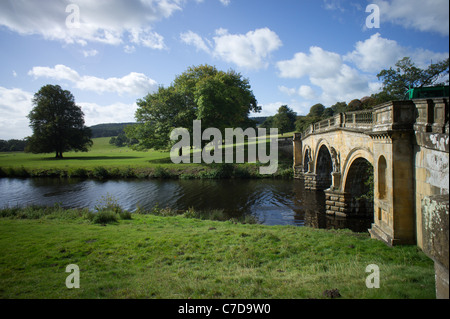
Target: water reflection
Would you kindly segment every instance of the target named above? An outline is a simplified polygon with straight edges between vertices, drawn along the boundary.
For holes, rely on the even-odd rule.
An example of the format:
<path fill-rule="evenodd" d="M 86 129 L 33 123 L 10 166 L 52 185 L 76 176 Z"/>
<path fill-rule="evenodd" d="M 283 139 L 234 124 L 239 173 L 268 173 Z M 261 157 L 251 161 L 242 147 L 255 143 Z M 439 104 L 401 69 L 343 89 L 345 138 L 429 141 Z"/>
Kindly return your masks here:
<path fill-rule="evenodd" d="M 144 209 L 150 209 L 156 205 L 162 208 L 168 207 L 178 210 L 186 210 L 192 207 L 197 210 L 222 210 L 230 217 L 240 216 L 244 214 L 251 214 L 257 217 L 260 222 L 267 225 L 287 225 L 308 226 L 316 228 L 347 228 L 360 232 L 365 232 L 370 226 L 372 220 L 350 219 L 329 216 L 325 215 L 325 197 L 323 192 L 306 191 L 302 180 L 273 180 L 269 179 L 259 180 L 113 180 L 107 181 L 45 178 L 25 179 L 0 178 L 0 206 L 23 206 L 32 204 L 51 205 L 58 203 L 65 207 L 86 207 L 93 209 L 99 204 L 102 196 L 110 195 L 114 197 L 123 208 L 134 212 L 138 206 Z"/>

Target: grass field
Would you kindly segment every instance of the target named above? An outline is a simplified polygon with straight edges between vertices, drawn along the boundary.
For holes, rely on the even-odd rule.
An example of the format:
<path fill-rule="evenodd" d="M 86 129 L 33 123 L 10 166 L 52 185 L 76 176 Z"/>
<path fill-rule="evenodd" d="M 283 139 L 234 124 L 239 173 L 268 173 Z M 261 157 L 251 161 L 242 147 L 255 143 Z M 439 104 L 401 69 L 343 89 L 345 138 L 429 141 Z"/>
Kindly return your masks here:
<path fill-rule="evenodd" d="M 0 153 L 0 167 L 21 167 L 33 169 L 40 168 L 54 168 L 61 169 L 73 167 L 79 167 L 89 169 L 100 166 L 107 167 L 134 166 L 132 167 L 148 167 L 154 162 L 162 165 L 170 160 L 170 155 L 166 152 L 151 151 L 145 152 L 134 151 L 126 147 L 119 148 L 109 143 L 110 138 L 106 137 L 93 139 L 94 144 L 89 152 L 68 152 L 63 154 L 64 160 L 55 159 L 55 154 L 34 154 L 21 152 L 9 153 Z"/>
<path fill-rule="evenodd" d="M 390 247 L 365 235 L 347 231 L 321 230 L 304 227 L 255 225 L 194 219 L 184 216 L 172 217 L 132 214 L 133 218 L 106 224 L 97 224 L 83 217 L 87 213 L 79 210 L 65 211 L 57 207 L 43 215 L 37 208 L 11 214 L 0 211 L 0 298 L 105 298 L 230 299 L 275 299 L 330 298 L 323 292 L 337 290 L 342 299 L 388 298 L 393 299 L 435 298 L 434 273 L 433 262 L 415 246 Z M 371 264 L 378 265 L 380 272 L 380 289 L 366 288 L 366 267 Z M 80 270 L 80 289 L 66 288 L 66 266 L 76 264 Z"/>
<path fill-rule="evenodd" d="M 176 164 L 172 163 L 169 152 L 151 150 L 147 151 L 135 151 L 127 147 L 119 147 L 109 144 L 110 137 L 93 139 L 94 144 L 89 152 L 70 152 L 64 153 L 64 159 L 55 159 L 54 154 L 34 154 L 21 152 L 5 153 L 0 153 L 0 177 L 75 177 L 106 178 L 143 178 L 147 177 L 166 178 L 219 178 L 224 177 L 223 170 L 229 171 L 230 168 L 220 164 Z M 231 176 L 242 177 L 261 177 L 258 173 L 258 164 L 244 163 L 242 164 L 233 164 Z M 280 161 L 279 171 L 271 177 L 292 177 L 292 159 L 288 158 Z"/>

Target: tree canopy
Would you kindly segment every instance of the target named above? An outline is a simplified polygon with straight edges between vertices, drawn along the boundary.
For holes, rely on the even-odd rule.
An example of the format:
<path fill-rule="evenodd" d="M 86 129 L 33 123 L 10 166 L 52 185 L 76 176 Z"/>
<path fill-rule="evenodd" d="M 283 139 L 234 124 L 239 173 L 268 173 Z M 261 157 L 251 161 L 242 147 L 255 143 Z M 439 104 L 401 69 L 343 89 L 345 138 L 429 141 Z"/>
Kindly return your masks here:
<path fill-rule="evenodd" d="M 232 70 L 226 72 L 217 70 L 214 66 L 203 65 L 192 67 L 174 79 L 173 84 L 166 88 L 161 86 L 155 93 L 149 94 L 145 97 L 137 101 L 138 107 L 135 116 L 138 124 L 125 130 L 128 137 L 137 139 L 139 143 L 135 145 L 135 149 L 166 149 L 170 147 L 170 133 L 175 128 L 182 127 L 188 129 L 192 134 L 192 124 L 194 120 L 202 120 L 202 127 L 214 127 L 224 132 L 225 128 L 250 127 L 256 124 L 248 118 L 250 112 L 260 112 L 261 108 L 257 104 L 248 80 Z"/>
<path fill-rule="evenodd" d="M 449 59 L 448 59 L 432 64 L 427 69 L 421 69 L 416 66 L 409 57 L 404 57 L 395 64 L 395 68 L 384 69 L 377 75 L 379 80 L 381 80 L 383 84 L 383 90 L 379 93 L 372 96 L 383 101 L 402 99 L 409 88 L 412 88 L 448 84 L 448 79 L 445 81 L 445 76 L 449 74 Z"/>
<path fill-rule="evenodd" d="M 279 132 L 279 133 L 283 134 L 287 132 L 293 131 L 295 127 L 296 113 L 286 105 L 282 105 L 278 110 L 278 113 L 274 116 L 273 121 L 273 127 L 278 128 Z"/>
<path fill-rule="evenodd" d="M 63 89 L 57 85 L 45 85 L 35 94 L 32 102 L 34 106 L 28 117 L 30 121 L 30 126 L 33 130 L 33 134 L 28 140 L 26 151 L 34 153 L 46 153 L 55 152 L 57 158 L 63 158 L 63 152 L 72 151 L 88 151 L 88 147 L 92 146 L 91 133 L 90 129 L 84 125 L 84 115 L 80 107 L 75 104 L 74 96 L 68 91 Z"/>

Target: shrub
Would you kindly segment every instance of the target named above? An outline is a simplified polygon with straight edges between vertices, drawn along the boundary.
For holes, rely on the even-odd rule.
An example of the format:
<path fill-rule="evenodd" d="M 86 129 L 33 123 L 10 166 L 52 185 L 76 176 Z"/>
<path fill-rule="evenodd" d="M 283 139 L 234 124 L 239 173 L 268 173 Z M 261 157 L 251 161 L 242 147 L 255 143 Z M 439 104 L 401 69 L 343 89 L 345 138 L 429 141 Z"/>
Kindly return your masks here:
<path fill-rule="evenodd" d="M 74 169 L 70 169 L 67 174 L 68 177 L 73 177 L 84 178 L 88 177 L 88 173 L 86 169 L 82 168 L 76 168 Z"/>
<path fill-rule="evenodd" d="M 120 177 L 125 178 L 135 178 L 136 176 L 136 174 L 132 168 L 128 167 L 120 171 Z"/>
<path fill-rule="evenodd" d="M 247 167 L 243 166 L 237 166 L 234 171 L 234 176 L 237 178 L 249 178 L 252 176 L 251 173 Z"/>
<path fill-rule="evenodd" d="M 92 175 L 94 178 L 101 179 L 107 178 L 109 175 L 107 170 L 103 167 L 95 167 L 92 172 Z"/>
<path fill-rule="evenodd" d="M 100 197 L 102 199 L 96 202 L 99 203 L 95 206 L 95 210 L 97 210 L 97 212 L 106 211 L 111 211 L 117 214 L 121 213 L 124 211 L 120 205 L 118 204 L 116 199 L 108 193 L 106 194 L 108 195 Z"/>
<path fill-rule="evenodd" d="M 120 219 L 125 220 L 131 220 L 132 218 L 132 216 L 130 212 L 126 211 L 123 211 L 119 213 L 119 215 Z"/>
<path fill-rule="evenodd" d="M 176 177 L 176 175 L 172 173 L 166 168 L 164 168 L 160 166 L 157 166 L 153 172 L 152 177 L 155 178 L 165 179 L 174 178 Z"/>
<path fill-rule="evenodd" d="M 116 212 L 108 211 L 100 211 L 96 213 L 93 216 L 92 222 L 99 224 L 103 224 L 114 223 L 118 221 L 118 214 L 114 213 Z"/>

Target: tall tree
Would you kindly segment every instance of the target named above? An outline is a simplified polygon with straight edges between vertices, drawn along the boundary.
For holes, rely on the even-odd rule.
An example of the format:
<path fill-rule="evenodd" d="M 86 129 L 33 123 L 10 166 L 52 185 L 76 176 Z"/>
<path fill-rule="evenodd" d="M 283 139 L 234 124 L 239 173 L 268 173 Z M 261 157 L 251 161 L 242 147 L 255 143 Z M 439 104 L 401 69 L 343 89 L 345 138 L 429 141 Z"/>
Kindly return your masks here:
<path fill-rule="evenodd" d="M 148 95 L 137 102 L 138 108 L 135 115 L 138 125 L 126 129 L 127 137 L 139 139 L 139 143 L 134 147 L 138 149 L 165 149 L 170 147 L 170 133 L 174 128 L 181 127 L 188 129 L 192 133 L 192 120 L 202 120 L 202 127 L 214 127 L 219 129 L 224 133 L 224 128 L 232 128 L 254 126 L 254 122 L 250 121 L 248 117 L 251 112 L 259 112 L 261 108 L 257 106 L 257 102 L 250 87 L 249 81 L 233 70 L 227 72 L 219 71 L 215 67 L 207 65 L 192 67 L 180 75 L 176 77 L 172 85 L 166 88 L 160 87 L 157 92 Z"/>
<path fill-rule="evenodd" d="M 404 57 L 395 64 L 395 69 L 391 67 L 391 68 L 383 70 L 376 76 L 383 82 L 383 90 L 379 93 L 372 96 L 382 102 L 392 100 L 403 98 L 407 90 L 411 87 L 419 87 L 439 85 L 449 81 L 444 79 L 444 77 L 449 74 L 449 59 L 447 59 L 431 65 L 426 69 L 421 69 L 415 66 L 415 65 L 409 57 Z"/>
<path fill-rule="evenodd" d="M 74 96 L 68 91 L 63 89 L 57 85 L 45 85 L 35 94 L 32 102 L 34 106 L 28 117 L 30 121 L 30 126 L 33 130 L 33 134 L 28 140 L 26 151 L 34 153 L 45 153 L 56 152 L 56 158 L 63 158 L 63 152 L 72 151 L 70 150 L 88 152 L 88 147 L 92 146 L 91 133 L 90 129 L 84 125 L 84 115 L 80 107 L 75 104 Z"/>
<path fill-rule="evenodd" d="M 294 130 L 295 126 L 296 117 L 297 117 L 296 113 L 286 105 L 282 105 L 278 110 L 278 112 L 274 117 L 273 122 L 273 126 L 277 128 L 282 135 L 287 132 L 292 131 Z"/>

